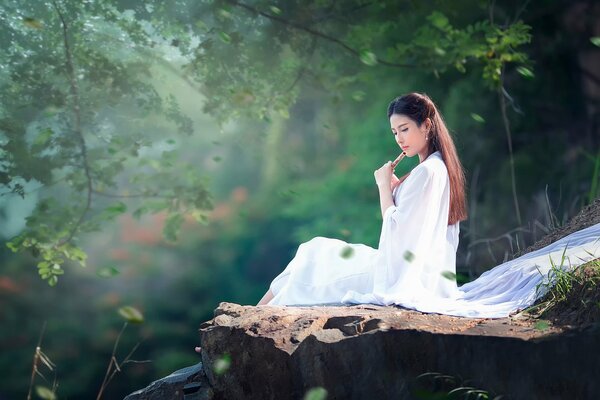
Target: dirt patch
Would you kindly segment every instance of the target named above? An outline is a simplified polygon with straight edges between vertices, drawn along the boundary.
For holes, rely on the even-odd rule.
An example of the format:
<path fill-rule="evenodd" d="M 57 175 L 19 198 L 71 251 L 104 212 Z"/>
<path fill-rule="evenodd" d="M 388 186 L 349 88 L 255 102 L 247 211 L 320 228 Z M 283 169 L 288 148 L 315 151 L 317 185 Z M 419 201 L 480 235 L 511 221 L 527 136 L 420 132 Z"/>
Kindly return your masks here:
<path fill-rule="evenodd" d="M 554 325 L 569 329 L 581 329 L 600 323 L 600 258 L 579 266 L 573 272 L 565 273 L 560 285 L 555 286 L 533 304 L 529 314 L 531 321 L 538 320 L 545 320 L 550 322 Z"/>

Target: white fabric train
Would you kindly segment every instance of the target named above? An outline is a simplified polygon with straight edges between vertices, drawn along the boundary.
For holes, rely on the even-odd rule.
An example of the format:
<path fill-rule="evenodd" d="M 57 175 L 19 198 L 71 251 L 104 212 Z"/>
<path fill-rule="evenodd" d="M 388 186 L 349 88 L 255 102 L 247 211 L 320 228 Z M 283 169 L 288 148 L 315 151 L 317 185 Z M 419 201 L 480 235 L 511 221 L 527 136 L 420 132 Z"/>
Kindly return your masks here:
<path fill-rule="evenodd" d="M 593 259 L 600 258 L 600 223 L 575 232 L 547 246 L 496 266 L 474 280 L 458 287 L 454 279 L 459 230 L 459 223 L 447 225 L 449 206 L 449 182 L 447 170 L 440 153 L 436 151 L 412 170 L 408 178 L 393 191 L 394 205 L 384 212 L 378 249 L 359 243 L 348 243 L 339 239 L 318 236 L 300 245 L 295 256 L 288 265 L 271 283 L 270 288 L 274 295 L 268 305 L 321 305 L 330 303 L 396 305 L 416 310 L 449 315 L 482 318 L 496 318 L 505 317 L 532 304 L 547 291 L 548 274 L 553 264 L 562 269 L 572 269 Z"/>

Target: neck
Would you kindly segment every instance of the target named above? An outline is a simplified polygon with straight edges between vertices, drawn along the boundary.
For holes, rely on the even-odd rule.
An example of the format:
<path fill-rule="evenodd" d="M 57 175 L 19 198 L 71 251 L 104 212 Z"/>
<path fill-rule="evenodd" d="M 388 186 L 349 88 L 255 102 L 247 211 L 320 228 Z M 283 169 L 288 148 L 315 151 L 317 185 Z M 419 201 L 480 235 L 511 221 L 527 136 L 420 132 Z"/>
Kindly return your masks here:
<path fill-rule="evenodd" d="M 423 153 L 424 154 L 419 153 L 419 163 L 423 162 L 426 159 L 435 151 L 431 150 L 428 149 L 427 152 Z"/>

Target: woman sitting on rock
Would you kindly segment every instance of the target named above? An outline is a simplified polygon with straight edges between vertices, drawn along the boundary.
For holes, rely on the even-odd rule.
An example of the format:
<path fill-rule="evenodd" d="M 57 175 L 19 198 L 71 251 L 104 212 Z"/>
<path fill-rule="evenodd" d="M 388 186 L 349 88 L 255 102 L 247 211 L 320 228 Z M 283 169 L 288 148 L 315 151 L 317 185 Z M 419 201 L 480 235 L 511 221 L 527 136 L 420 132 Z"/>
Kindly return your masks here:
<path fill-rule="evenodd" d="M 300 245 L 294 257 L 282 272 L 273 279 L 267 292 L 256 306 L 272 306 L 370 303 L 380 305 L 397 305 L 425 312 L 482 318 L 500 318 L 534 303 L 545 292 L 536 288 L 552 266 L 552 260 L 559 260 L 566 254 L 570 266 L 574 267 L 599 256 L 600 223 L 573 233 L 543 248 L 506 262 L 487 271 L 475 280 L 458 287 L 456 283 L 456 253 L 459 242 L 459 223 L 467 218 L 464 173 L 451 136 L 437 107 L 426 94 L 410 93 L 392 100 L 387 112 L 394 141 L 408 157 L 419 156 L 419 164 L 400 179 L 392 172 L 396 164 L 388 161 L 373 173 L 378 188 L 383 221 L 377 250 L 362 243 L 348 243 L 340 239 L 318 236 Z"/>

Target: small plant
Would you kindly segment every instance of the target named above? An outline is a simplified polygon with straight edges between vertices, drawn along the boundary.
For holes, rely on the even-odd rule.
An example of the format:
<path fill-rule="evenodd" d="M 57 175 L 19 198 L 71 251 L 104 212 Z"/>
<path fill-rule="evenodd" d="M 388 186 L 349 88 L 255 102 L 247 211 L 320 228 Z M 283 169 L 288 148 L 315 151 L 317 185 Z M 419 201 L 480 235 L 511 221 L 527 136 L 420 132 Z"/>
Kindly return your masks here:
<path fill-rule="evenodd" d="M 125 320 L 123 326 L 116 339 L 104 379 L 98 393 L 96 400 L 100 400 L 107 386 L 117 372 L 120 372 L 124 364 L 134 362 L 141 363 L 150 361 L 136 361 L 130 359 L 140 343 L 139 341 L 120 363 L 117 361 L 116 354 L 117 348 L 121 337 L 128 324 L 128 323 L 139 324 L 143 322 L 144 318 L 141 312 L 132 306 L 124 306 L 119 309 L 118 312 Z"/>
<path fill-rule="evenodd" d="M 533 315 L 540 316 L 548 309 L 565 300 L 568 294 L 571 290 L 573 286 L 573 274 L 564 268 L 565 254 L 568 244 L 568 242 L 563 251 L 561 258 L 561 262 L 559 266 L 555 264 L 551 256 L 549 255 L 551 267 L 544 279 L 536 285 L 535 292 L 535 297 L 539 298 L 543 296 L 548 299 L 539 303 L 526 308 L 517 314 L 527 313 Z M 536 267 L 539 273 L 544 277 L 544 274 Z"/>
<path fill-rule="evenodd" d="M 550 290 L 553 296 L 554 302 L 559 302 L 565 299 L 573 286 L 574 275 L 564 268 L 565 254 L 568 246 L 568 242 L 563 251 L 561 258 L 561 262 L 558 267 L 554 262 L 551 256 L 549 256 L 551 267 L 547 275 L 547 280 L 539 283 L 536 287 L 536 296 L 539 292 L 539 290 L 542 286 L 546 290 Z M 540 272 L 538 268 L 538 272 Z"/>
<path fill-rule="evenodd" d="M 476 388 L 472 386 L 468 385 L 469 380 L 463 380 L 462 378 L 444 374 L 437 372 L 428 372 L 418 375 L 416 380 L 422 380 L 426 378 L 430 379 L 429 383 L 426 388 L 420 388 L 413 390 L 413 394 L 416 398 L 424 400 L 441 400 L 462 399 L 466 400 L 470 399 L 477 400 L 499 400 L 504 397 L 501 395 L 494 395 L 485 390 Z"/>
<path fill-rule="evenodd" d="M 41 349 L 41 344 L 43 336 L 45 330 L 46 322 L 44 322 L 34 354 L 30 384 L 27 397 L 27 400 L 31 400 L 33 386 L 34 384 L 36 375 L 39 375 L 43 380 L 48 381 L 40 371 L 39 367 L 43 365 L 51 371 L 54 372 L 54 379 L 51 390 L 44 386 L 35 385 L 36 394 L 41 398 L 47 400 L 56 400 L 56 390 L 58 385 L 56 379 L 55 365 L 45 353 Z"/>
<path fill-rule="evenodd" d="M 533 305 L 521 311 L 519 314 L 527 313 L 534 318 L 539 318 L 546 314 L 551 310 L 556 310 L 557 306 L 569 303 L 573 300 L 577 303 L 578 307 L 582 306 L 585 310 L 591 302 L 596 301 L 593 293 L 600 282 L 600 259 L 596 259 L 573 268 L 564 266 L 566 246 L 562 256 L 560 265 L 556 265 L 550 257 L 551 267 L 545 279 L 536 286 L 536 296 L 540 301 Z M 538 267 L 538 272 L 543 275 L 539 269 Z M 540 296 L 542 291 L 545 292 Z M 593 255 L 589 251 L 588 254 Z"/>

